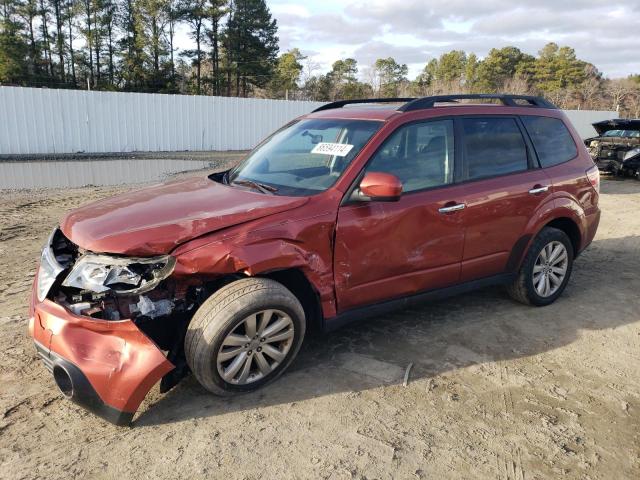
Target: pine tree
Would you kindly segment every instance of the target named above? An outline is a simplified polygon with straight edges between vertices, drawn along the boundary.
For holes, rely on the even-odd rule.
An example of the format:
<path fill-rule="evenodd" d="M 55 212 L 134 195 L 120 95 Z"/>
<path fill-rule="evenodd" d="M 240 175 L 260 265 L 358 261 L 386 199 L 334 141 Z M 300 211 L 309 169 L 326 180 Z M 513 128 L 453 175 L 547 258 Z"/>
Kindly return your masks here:
<path fill-rule="evenodd" d="M 220 74 L 220 40 L 221 28 L 220 24 L 222 19 L 227 13 L 227 0 L 208 0 L 206 11 L 209 22 L 209 26 L 206 30 L 208 42 L 211 47 L 211 52 L 212 74 L 211 82 L 213 89 L 213 95 L 221 95 L 221 86 L 222 80 Z"/>
<path fill-rule="evenodd" d="M 20 84 L 26 80 L 28 76 L 27 64 L 28 52 L 28 47 L 21 33 L 23 25 L 19 18 L 17 11 L 18 3 L 13 0 L 2 0 L 0 7 L 0 83 Z"/>
<path fill-rule="evenodd" d="M 236 0 L 230 7 L 230 15 L 225 33 L 227 50 L 230 65 L 235 75 L 235 92 L 237 96 L 248 96 L 249 90 L 254 87 L 262 88 L 268 84 L 273 74 L 277 58 L 278 48 L 277 25 L 276 20 L 272 18 L 269 10 L 264 0 Z"/>
<path fill-rule="evenodd" d="M 190 26 L 189 35 L 196 45 L 196 49 L 185 50 L 182 55 L 192 61 L 192 65 L 196 68 L 196 86 L 195 93 L 199 96 L 202 92 L 202 80 L 203 44 L 205 37 L 205 20 L 207 17 L 207 0 L 182 0 L 178 7 L 181 18 Z"/>

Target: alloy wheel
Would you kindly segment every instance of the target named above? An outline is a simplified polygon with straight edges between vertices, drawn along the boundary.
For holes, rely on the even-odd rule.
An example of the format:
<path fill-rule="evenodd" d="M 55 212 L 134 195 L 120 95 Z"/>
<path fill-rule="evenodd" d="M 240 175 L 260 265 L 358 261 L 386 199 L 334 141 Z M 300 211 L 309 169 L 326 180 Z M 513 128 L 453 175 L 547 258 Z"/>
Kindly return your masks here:
<path fill-rule="evenodd" d="M 286 357 L 292 345 L 295 332 L 294 324 L 290 316 L 279 310 L 262 310 L 248 316 L 239 322 L 224 339 L 216 357 L 218 373 L 226 382 L 237 385 L 246 385 L 264 378 L 278 367 Z"/>
<path fill-rule="evenodd" d="M 552 241 L 542 249 L 537 258 L 533 268 L 533 285 L 538 295 L 544 298 L 549 297 L 556 293 L 561 286 L 566 276 L 569 261 L 567 249 L 564 244 L 558 241 Z"/>

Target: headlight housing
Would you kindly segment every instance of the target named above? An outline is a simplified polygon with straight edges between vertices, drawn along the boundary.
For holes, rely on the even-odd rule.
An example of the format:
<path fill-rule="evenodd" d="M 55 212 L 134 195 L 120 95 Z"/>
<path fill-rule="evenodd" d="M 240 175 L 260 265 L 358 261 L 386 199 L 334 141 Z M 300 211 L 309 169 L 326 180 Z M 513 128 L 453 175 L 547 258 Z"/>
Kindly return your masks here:
<path fill-rule="evenodd" d="M 70 272 L 65 279 L 62 285 L 68 287 L 73 287 L 98 293 L 110 291 L 123 294 L 137 294 L 150 291 L 171 274 L 175 266 L 175 258 L 170 256 L 162 256 L 150 258 L 117 257 L 87 253 L 78 259 Z"/>
<path fill-rule="evenodd" d="M 45 246 L 42 251 L 39 268 L 37 273 L 36 292 L 37 298 L 39 302 L 43 302 L 58 276 L 64 269 L 57 261 L 51 246 L 56 230 L 54 230 L 50 236 Z"/>
<path fill-rule="evenodd" d="M 627 151 L 623 158 L 623 161 L 625 161 L 640 154 L 640 147 Z"/>

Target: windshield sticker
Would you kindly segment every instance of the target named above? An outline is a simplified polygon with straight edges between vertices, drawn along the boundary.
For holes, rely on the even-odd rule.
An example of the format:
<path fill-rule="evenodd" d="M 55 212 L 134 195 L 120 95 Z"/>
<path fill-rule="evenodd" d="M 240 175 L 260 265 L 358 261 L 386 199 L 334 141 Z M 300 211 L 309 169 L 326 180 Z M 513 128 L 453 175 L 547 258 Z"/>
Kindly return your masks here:
<path fill-rule="evenodd" d="M 316 154 L 320 154 L 327 155 L 344 157 L 350 152 L 354 145 L 346 144 L 332 143 L 328 143 L 324 142 L 316 145 L 310 153 Z"/>

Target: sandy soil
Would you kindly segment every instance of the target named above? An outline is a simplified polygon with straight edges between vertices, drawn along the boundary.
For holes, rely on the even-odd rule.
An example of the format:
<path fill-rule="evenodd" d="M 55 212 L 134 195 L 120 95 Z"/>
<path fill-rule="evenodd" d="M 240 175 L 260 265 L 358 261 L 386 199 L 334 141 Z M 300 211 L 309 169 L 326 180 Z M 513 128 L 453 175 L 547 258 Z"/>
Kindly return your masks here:
<path fill-rule="evenodd" d="M 327 335 L 309 338 L 290 372 L 269 387 L 257 393 L 231 399 L 211 397 L 191 377 L 163 397 L 155 387 L 143 405 L 132 429 L 111 426 L 62 398 L 51 377 L 37 359 L 26 329 L 26 304 L 38 253 L 51 228 L 66 210 L 124 188 L 88 188 L 63 191 L 37 191 L 0 193 L 0 477 L 9 479 L 36 478 L 325 478 L 491 478 L 514 479 L 557 478 L 604 479 L 640 478 L 640 182 L 604 180 L 602 197 L 603 219 L 595 243 L 577 262 L 569 288 L 556 304 L 542 309 L 528 308 L 511 301 L 501 289 L 491 289 L 383 317 Z M 407 387 L 401 384 L 408 363 L 414 364 Z"/>

